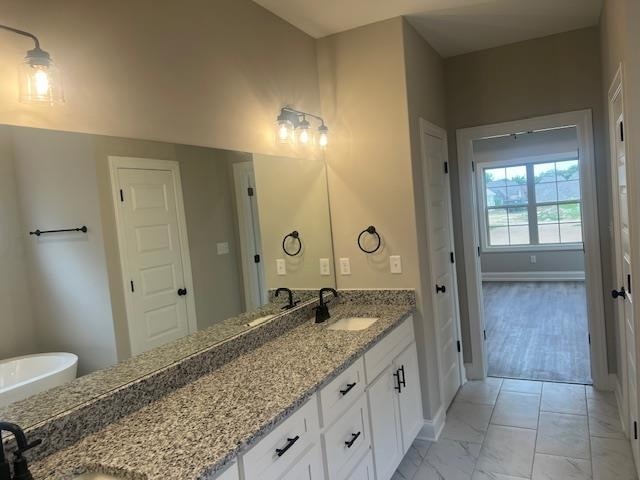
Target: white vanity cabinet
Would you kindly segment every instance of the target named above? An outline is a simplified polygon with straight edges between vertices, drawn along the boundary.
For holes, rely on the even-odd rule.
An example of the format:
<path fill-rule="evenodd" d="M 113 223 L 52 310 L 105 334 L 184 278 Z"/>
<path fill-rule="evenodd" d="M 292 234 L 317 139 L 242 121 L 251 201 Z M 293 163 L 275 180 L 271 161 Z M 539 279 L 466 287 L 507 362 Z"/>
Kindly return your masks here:
<path fill-rule="evenodd" d="M 239 480 L 240 478 L 237 464 L 233 464 L 232 466 L 228 468 L 228 469 L 218 476 L 217 475 L 216 480 Z"/>
<path fill-rule="evenodd" d="M 374 462 L 377 480 L 389 480 L 419 432 L 424 422 L 422 409 L 416 346 L 414 336 L 412 319 L 410 318 L 365 354 L 365 365 L 368 384 L 367 389 L 367 397 L 369 402 Z"/>
<path fill-rule="evenodd" d="M 330 382 L 301 407 L 246 453 L 240 456 L 240 469 L 229 470 L 216 480 L 389 480 L 422 427 L 423 419 L 416 347 L 411 316 Z"/>

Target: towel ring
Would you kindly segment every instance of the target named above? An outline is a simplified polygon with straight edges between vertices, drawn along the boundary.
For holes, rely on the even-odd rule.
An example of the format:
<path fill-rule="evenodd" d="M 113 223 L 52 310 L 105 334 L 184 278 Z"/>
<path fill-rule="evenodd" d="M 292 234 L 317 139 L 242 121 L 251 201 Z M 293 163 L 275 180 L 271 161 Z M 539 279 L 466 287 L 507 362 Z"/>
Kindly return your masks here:
<path fill-rule="evenodd" d="M 282 242 L 282 248 L 285 254 L 292 257 L 298 255 L 301 251 L 302 247 L 302 243 L 300 237 L 299 231 L 293 231 L 285 236 Z M 287 250 L 286 246 L 288 238 L 290 238 L 298 242 L 298 247 L 295 252 L 291 252 Z"/>
<path fill-rule="evenodd" d="M 368 254 L 374 253 L 380 249 L 381 243 L 381 238 L 379 234 L 374 226 L 369 226 L 359 234 L 358 239 L 358 245 L 360 249 L 364 252 Z M 362 238 L 365 233 L 369 233 L 371 235 L 375 235 L 377 238 L 377 243 L 376 247 L 371 250 L 368 250 L 363 247 L 361 242 Z"/>

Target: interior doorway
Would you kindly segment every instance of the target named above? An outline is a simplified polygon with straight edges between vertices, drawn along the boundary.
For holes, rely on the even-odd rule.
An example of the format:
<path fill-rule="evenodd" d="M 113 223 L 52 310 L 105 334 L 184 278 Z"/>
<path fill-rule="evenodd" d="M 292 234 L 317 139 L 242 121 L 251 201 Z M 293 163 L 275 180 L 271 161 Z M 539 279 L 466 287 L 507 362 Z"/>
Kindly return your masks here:
<path fill-rule="evenodd" d="M 459 130 L 458 143 L 466 277 L 471 338 L 472 358 L 466 369 L 469 378 L 483 378 L 488 375 L 536 380 L 590 384 L 608 389 L 603 301 L 591 119 L 591 111 L 580 111 Z"/>

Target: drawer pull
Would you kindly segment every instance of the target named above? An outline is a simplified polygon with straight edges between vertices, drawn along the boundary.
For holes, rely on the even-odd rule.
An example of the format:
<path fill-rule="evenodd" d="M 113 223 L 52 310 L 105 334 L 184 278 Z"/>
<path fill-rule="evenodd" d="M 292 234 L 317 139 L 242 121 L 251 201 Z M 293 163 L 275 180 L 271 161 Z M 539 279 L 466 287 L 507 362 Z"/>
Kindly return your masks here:
<path fill-rule="evenodd" d="M 356 386 L 356 382 L 354 382 L 346 385 L 348 386 L 344 389 L 340 390 L 340 393 L 344 396 L 348 394 L 351 389 L 352 389 Z"/>
<path fill-rule="evenodd" d="M 400 369 L 397 371 L 402 372 L 402 380 L 400 381 L 399 379 L 399 383 L 401 382 L 402 386 L 405 387 L 406 387 L 406 376 L 404 368 L 404 365 L 402 365 Z"/>
<path fill-rule="evenodd" d="M 359 433 L 352 434 L 352 439 L 348 441 L 345 441 L 345 444 L 347 448 L 351 448 L 357 439 L 360 437 L 361 433 L 362 432 L 357 432 Z"/>
<path fill-rule="evenodd" d="M 280 457 L 285 453 L 298 441 L 300 437 L 298 436 L 293 437 L 295 438 L 287 438 L 287 445 L 284 447 L 280 449 L 276 449 L 276 454 Z"/>
<path fill-rule="evenodd" d="M 401 386 L 402 388 L 402 382 L 400 379 L 400 373 L 399 375 L 400 370 L 398 370 L 392 375 L 396 378 L 397 382 L 397 385 L 394 385 L 394 389 L 401 393 L 402 391 Z"/>

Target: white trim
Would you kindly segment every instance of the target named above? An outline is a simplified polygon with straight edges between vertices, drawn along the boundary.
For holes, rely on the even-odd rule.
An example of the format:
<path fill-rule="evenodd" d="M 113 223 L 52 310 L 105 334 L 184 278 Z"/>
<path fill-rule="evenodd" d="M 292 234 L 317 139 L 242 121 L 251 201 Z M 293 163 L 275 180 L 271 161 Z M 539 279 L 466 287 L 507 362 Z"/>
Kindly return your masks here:
<path fill-rule="evenodd" d="M 448 150 L 448 138 L 446 130 L 419 117 L 422 172 L 423 176 L 422 181 L 424 192 L 424 203 L 428 202 L 429 194 L 427 176 L 427 161 L 425 157 L 424 138 L 425 133 L 443 141 L 443 160 L 449 163 Z M 454 307 L 457 340 L 462 344 L 462 340 L 457 271 L 455 262 L 451 269 L 452 296 Z M 450 241 L 449 248 L 456 260 L 454 229 L 450 179 L 447 175 L 447 194 L 449 198 L 449 205 L 447 216 L 450 228 Z M 464 384 L 465 378 L 464 361 L 462 349 L 458 354 L 458 370 L 460 386 Z M 444 403 L 441 372 L 439 363 L 437 366 L 441 406 Z M 429 251 L 426 256 L 426 268 L 430 283 L 432 276 L 432 268 Z M 425 218 L 427 233 L 431 222 L 429 208 L 425 205 Z M 436 321 L 435 303 L 433 299 L 433 292 L 430 301 L 432 318 Z M 436 333 L 436 344 L 438 363 L 440 359 L 441 347 L 437 341 L 437 330 Z M 446 409 L 449 405 L 444 405 Z"/>
<path fill-rule="evenodd" d="M 129 290 L 130 277 L 128 264 L 125 234 L 122 230 L 121 225 L 122 218 L 119 194 L 118 168 L 160 170 L 171 171 L 174 184 L 179 241 L 182 255 L 184 282 L 185 288 L 190 292 L 194 292 L 189 246 L 183 197 L 182 184 L 179 165 L 177 161 L 130 157 L 108 156 L 112 194 L 112 198 L 115 215 L 115 220 L 118 242 L 118 250 L 120 263 L 129 337 L 129 343 L 131 343 L 131 333 L 129 329 L 130 324 L 129 319 L 136 315 Z M 189 332 L 193 333 L 197 331 L 197 322 L 194 293 L 186 296 L 187 319 Z"/>
<path fill-rule="evenodd" d="M 625 107 L 624 102 L 623 67 L 620 63 L 608 91 L 608 121 L 610 173 L 611 189 L 614 260 L 614 273 L 616 285 L 620 282 L 624 284 L 623 280 L 624 276 L 622 264 L 622 247 L 620 235 L 619 214 L 620 209 L 618 191 L 618 167 L 616 150 L 617 126 L 613 107 L 616 97 L 622 94 L 622 113 L 624 118 Z M 618 384 L 616 386 L 616 393 L 623 427 L 626 433 L 631 422 L 629 411 L 627 355 L 626 323 L 623 310 L 614 305 L 616 316 L 615 320 L 618 328 L 618 355 L 622 358 Z M 627 155 L 627 163 L 630 157 Z"/>
<path fill-rule="evenodd" d="M 424 424 L 416 438 L 421 440 L 434 442 L 438 440 L 444 428 L 446 420 L 446 412 L 443 406 L 441 406 L 433 420 L 424 419 Z"/>
<path fill-rule="evenodd" d="M 585 275 L 584 271 L 532 271 L 526 272 L 522 271 L 520 272 L 482 272 L 482 278 L 483 282 L 515 282 L 544 281 L 585 281 Z"/>
<path fill-rule="evenodd" d="M 475 173 L 472 169 L 473 155 L 473 140 L 517 132 L 576 126 L 579 147 L 583 213 L 583 237 L 585 249 L 585 265 L 589 326 L 592 340 L 591 349 L 591 373 L 596 389 L 608 384 L 607 353 L 604 320 L 604 304 L 602 282 L 602 271 L 597 210 L 597 195 L 595 183 L 595 167 L 591 109 L 507 122 L 457 130 L 457 143 L 459 163 L 459 179 L 466 275 L 465 281 L 468 297 L 468 315 L 470 322 L 472 361 L 471 369 L 467 370 L 470 378 L 485 378 L 487 370 L 486 346 L 483 336 L 484 316 L 481 286 L 481 267 L 477 249 L 480 245 Z"/>

